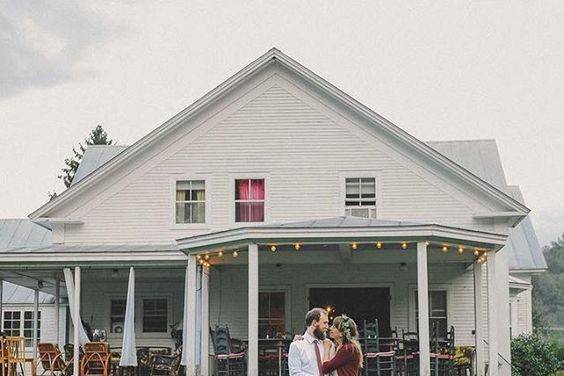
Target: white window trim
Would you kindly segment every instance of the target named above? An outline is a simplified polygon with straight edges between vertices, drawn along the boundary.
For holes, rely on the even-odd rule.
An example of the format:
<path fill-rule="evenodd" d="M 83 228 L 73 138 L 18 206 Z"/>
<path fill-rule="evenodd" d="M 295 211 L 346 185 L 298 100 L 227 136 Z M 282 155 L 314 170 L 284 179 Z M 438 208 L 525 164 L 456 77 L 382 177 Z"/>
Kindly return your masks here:
<path fill-rule="evenodd" d="M 0 331 L 4 331 L 4 312 L 20 312 L 20 320 L 19 336 L 24 337 L 25 329 L 24 320 L 25 322 L 25 312 L 34 312 L 33 308 L 28 309 L 26 308 L 16 308 L 4 307 L 0 313 Z M 39 333 L 38 342 L 41 342 L 41 337 L 44 332 L 42 328 L 41 323 L 44 319 L 44 314 L 40 307 L 38 311 L 40 317 L 38 321 L 38 327 Z M 30 349 L 34 346 L 26 346 L 26 349 Z M 33 331 L 33 327 L 31 330 Z"/>
<path fill-rule="evenodd" d="M 453 311 L 454 291 L 451 286 L 444 284 L 431 284 L 427 287 L 429 292 L 434 291 L 446 291 L 447 305 L 447 330 L 452 325 L 453 321 Z M 408 301 L 409 311 L 409 323 L 408 331 L 416 331 L 417 327 L 416 322 L 417 319 L 415 315 L 415 311 L 416 301 L 418 298 L 415 292 L 417 291 L 417 284 L 409 284 L 409 297 Z"/>
<path fill-rule="evenodd" d="M 108 301 L 107 302 L 107 336 L 108 339 L 115 338 L 122 338 L 124 332 L 120 333 L 112 333 L 111 330 L 111 301 L 120 299 L 127 300 L 127 296 L 124 294 L 120 295 L 112 295 L 110 296 Z M 137 314 L 134 315 L 137 316 Z"/>
<path fill-rule="evenodd" d="M 339 173 L 340 188 L 339 197 L 340 201 L 339 204 L 340 211 L 339 216 L 344 216 L 346 212 L 346 207 L 345 203 L 346 199 L 346 179 L 355 178 L 375 178 L 375 196 L 376 205 L 375 209 L 376 213 L 374 219 L 380 219 L 382 211 L 382 170 L 376 170 L 369 171 L 365 170 L 347 170 Z M 367 205 L 365 208 L 369 208 Z"/>
<path fill-rule="evenodd" d="M 171 176 L 169 185 L 170 189 L 169 198 L 170 196 L 169 215 L 169 219 L 170 229 L 175 230 L 206 230 L 211 228 L 211 202 L 212 198 L 211 191 L 211 183 L 210 175 L 206 174 L 199 174 L 196 173 L 192 174 L 178 174 Z M 203 180 L 205 189 L 205 218 L 204 223 L 176 223 L 176 184 L 180 181 L 189 181 L 192 180 Z"/>
<path fill-rule="evenodd" d="M 173 301 L 172 294 L 168 293 L 156 293 L 152 294 L 147 294 L 137 295 L 135 298 L 135 334 L 137 338 L 144 339 L 172 339 L 170 336 L 170 326 L 173 321 L 173 309 L 172 305 Z M 166 332 L 143 332 L 143 299 L 154 299 L 156 298 L 167 299 L 167 317 Z M 120 339 L 123 337 L 123 333 L 110 333 L 110 328 L 111 300 L 118 299 L 126 299 L 126 295 L 110 295 L 107 301 L 107 316 L 104 321 L 106 322 L 108 339 Z"/>
<path fill-rule="evenodd" d="M 245 227 L 270 223 L 270 217 L 271 199 L 270 193 L 271 189 L 270 178 L 270 174 L 266 173 L 252 172 L 240 172 L 242 173 L 229 174 L 229 212 L 231 225 L 235 227 Z M 235 199 L 235 180 L 243 180 L 245 179 L 264 179 L 265 185 L 264 215 L 264 222 L 236 222 Z"/>
<path fill-rule="evenodd" d="M 259 292 L 283 292 L 285 301 L 284 313 L 285 319 L 285 330 L 288 332 L 293 333 L 291 325 L 292 324 L 291 307 L 291 286 L 269 286 L 259 287 Z"/>

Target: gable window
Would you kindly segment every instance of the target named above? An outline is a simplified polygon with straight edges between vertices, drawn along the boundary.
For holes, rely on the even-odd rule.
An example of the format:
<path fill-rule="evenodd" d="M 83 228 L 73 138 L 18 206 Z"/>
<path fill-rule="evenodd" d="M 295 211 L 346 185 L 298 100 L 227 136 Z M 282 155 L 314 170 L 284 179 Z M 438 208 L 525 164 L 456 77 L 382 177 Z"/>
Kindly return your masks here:
<path fill-rule="evenodd" d="M 264 222 L 265 200 L 265 179 L 235 179 L 235 222 Z"/>
<path fill-rule="evenodd" d="M 191 223 L 205 223 L 205 180 L 188 180 L 186 181 L 176 181 L 176 224 Z"/>
<path fill-rule="evenodd" d="M 164 298 L 152 298 L 148 299 L 143 299 L 143 333 L 167 333 L 168 317 L 168 301 Z"/>
<path fill-rule="evenodd" d="M 110 303 L 110 333 L 122 333 L 124 328 L 125 315 L 126 305 L 126 299 L 112 299 Z"/>
<path fill-rule="evenodd" d="M 259 338 L 266 338 L 268 337 L 273 338 L 285 333 L 285 292 L 259 292 Z"/>
<path fill-rule="evenodd" d="M 446 338 L 448 330 L 447 313 L 447 290 L 434 290 L 429 292 L 429 327 L 431 335 L 434 329 L 435 331 L 436 329 L 438 338 Z M 417 332 L 419 330 L 418 323 L 418 308 L 417 289 L 415 292 L 415 315 L 417 328 Z"/>
<path fill-rule="evenodd" d="M 346 192 L 345 197 L 345 215 L 350 216 L 368 218 L 376 218 L 376 179 L 374 178 L 362 177 L 364 178 L 345 178 L 345 185 Z"/>
<path fill-rule="evenodd" d="M 33 335 L 33 319 L 34 311 L 4 311 L 3 314 L 2 326 L 3 330 L 7 336 L 21 336 L 25 337 L 25 347 L 32 347 Z M 38 341 L 40 340 L 41 322 L 41 310 L 38 313 L 38 320 L 37 335 Z"/>

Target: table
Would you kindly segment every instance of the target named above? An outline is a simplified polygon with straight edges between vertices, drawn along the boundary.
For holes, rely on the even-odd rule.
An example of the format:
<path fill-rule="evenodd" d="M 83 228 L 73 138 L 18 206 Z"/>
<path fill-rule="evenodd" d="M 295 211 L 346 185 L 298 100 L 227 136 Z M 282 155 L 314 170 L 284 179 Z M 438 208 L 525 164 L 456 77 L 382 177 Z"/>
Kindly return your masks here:
<path fill-rule="evenodd" d="M 283 351 L 291 341 L 287 339 L 281 338 L 258 338 L 259 348 L 262 346 L 272 348 L 277 348 L 278 356 L 278 376 L 282 376 L 283 372 L 282 371 L 282 359 Z"/>

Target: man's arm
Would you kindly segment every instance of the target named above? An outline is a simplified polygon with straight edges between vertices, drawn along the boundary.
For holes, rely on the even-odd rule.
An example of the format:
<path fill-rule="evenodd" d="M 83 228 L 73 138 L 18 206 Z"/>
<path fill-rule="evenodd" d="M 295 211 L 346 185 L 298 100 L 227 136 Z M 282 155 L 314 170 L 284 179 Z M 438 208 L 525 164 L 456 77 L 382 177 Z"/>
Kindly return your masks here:
<path fill-rule="evenodd" d="M 296 342 L 291 342 L 289 350 L 288 358 L 289 376 L 301 376 L 303 375 L 301 367 L 300 350 Z"/>

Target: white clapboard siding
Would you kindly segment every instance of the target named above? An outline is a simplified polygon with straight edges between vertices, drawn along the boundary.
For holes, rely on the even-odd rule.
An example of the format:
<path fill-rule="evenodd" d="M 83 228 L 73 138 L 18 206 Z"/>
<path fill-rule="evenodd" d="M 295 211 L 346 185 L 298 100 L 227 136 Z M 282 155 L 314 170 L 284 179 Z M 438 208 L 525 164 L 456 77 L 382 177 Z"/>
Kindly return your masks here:
<path fill-rule="evenodd" d="M 342 174 L 349 174 L 353 171 L 362 171 L 361 175 L 377 171 L 381 205 L 378 209 L 379 217 L 385 219 L 421 221 L 491 230 L 491 222 L 473 220 L 474 207 L 459 196 L 452 194 L 452 187 L 445 189 L 445 185 L 412 170 L 411 166 L 390 153 L 383 143 L 370 137 L 360 137 L 347 126 L 337 123 L 321 111 L 310 106 L 287 89 L 276 84 L 197 138 L 187 140 L 184 147 L 163 159 L 148 171 L 126 177 L 128 183 L 87 210 L 80 218 L 85 224 L 78 226 L 65 226 L 65 244 L 83 243 L 165 242 L 199 233 L 233 226 L 233 179 L 237 176 L 249 176 L 254 173 L 267 175 L 268 218 L 271 223 L 343 215 L 341 199 Z M 173 178 L 206 177 L 209 221 L 204 228 L 190 229 L 175 229 L 173 225 Z"/>

